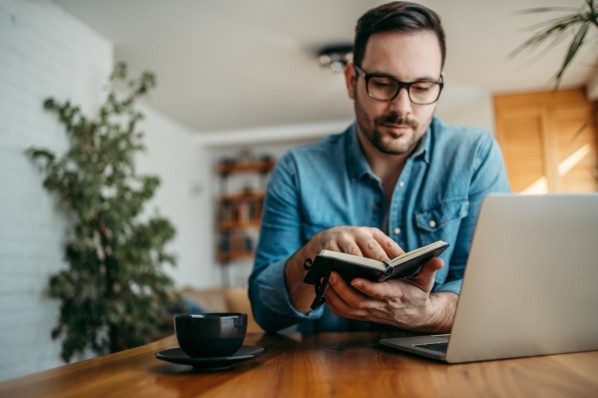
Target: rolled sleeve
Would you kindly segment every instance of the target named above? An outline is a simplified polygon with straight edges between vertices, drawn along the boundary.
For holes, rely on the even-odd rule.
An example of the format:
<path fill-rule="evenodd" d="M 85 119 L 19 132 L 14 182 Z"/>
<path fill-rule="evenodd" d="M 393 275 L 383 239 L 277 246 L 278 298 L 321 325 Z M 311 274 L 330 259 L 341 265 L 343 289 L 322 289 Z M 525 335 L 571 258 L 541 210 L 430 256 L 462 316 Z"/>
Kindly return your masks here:
<path fill-rule="evenodd" d="M 274 332 L 296 324 L 307 319 L 315 319 L 321 317 L 323 309 L 318 309 L 307 314 L 297 311 L 293 306 L 286 283 L 285 272 L 286 263 L 293 253 L 305 243 L 301 238 L 301 224 L 299 206 L 297 175 L 297 169 L 292 155 L 288 154 L 280 160 L 274 172 L 267 191 L 264 211 L 260 233 L 260 239 L 253 271 L 249 281 L 249 294 L 254 316 L 259 325 L 268 332 Z"/>
<path fill-rule="evenodd" d="M 450 293 L 460 294 L 463 279 L 459 279 L 457 280 L 452 280 L 445 283 L 437 287 L 437 288 L 433 291 L 437 293 L 442 292 L 452 292 Z"/>
<path fill-rule="evenodd" d="M 301 312 L 295 309 L 291 301 L 286 285 L 284 273 L 286 260 L 282 260 L 271 264 L 263 270 L 255 280 L 253 285 L 250 289 L 250 294 L 253 305 L 253 309 L 256 320 L 266 331 L 276 331 L 292 325 L 302 320 L 319 318 L 322 314 L 323 309 L 320 308 L 307 314 Z"/>

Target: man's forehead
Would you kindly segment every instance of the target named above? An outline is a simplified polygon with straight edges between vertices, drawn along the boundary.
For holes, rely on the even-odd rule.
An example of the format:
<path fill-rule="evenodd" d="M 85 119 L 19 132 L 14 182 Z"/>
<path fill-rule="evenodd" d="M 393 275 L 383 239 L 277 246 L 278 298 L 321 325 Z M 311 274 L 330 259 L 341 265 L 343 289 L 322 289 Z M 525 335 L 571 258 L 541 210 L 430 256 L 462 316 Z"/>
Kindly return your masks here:
<path fill-rule="evenodd" d="M 379 73 L 393 75 L 405 73 L 412 75 L 413 74 L 431 75 L 437 77 L 441 71 L 441 53 L 440 44 L 436 35 L 433 31 L 425 30 L 416 32 L 405 32 L 395 31 L 375 33 L 368 40 L 361 65 L 369 73 Z"/>

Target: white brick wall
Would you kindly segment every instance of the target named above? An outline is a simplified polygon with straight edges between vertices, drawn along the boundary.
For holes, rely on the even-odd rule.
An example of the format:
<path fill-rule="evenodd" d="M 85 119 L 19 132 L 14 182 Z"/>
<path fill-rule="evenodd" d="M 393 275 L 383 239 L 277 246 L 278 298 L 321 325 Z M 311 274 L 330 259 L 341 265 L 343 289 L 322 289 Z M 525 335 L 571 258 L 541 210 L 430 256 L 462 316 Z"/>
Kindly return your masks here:
<path fill-rule="evenodd" d="M 113 66 L 113 45 L 54 4 L 44 0 L 0 0 L 0 353 L 0 381 L 60 365 L 60 342 L 51 340 L 50 333 L 58 318 L 58 302 L 46 296 L 48 277 L 64 267 L 63 253 L 66 225 L 57 200 L 42 187 L 43 175 L 23 152 L 31 146 L 48 147 L 56 151 L 65 150 L 67 142 L 63 128 L 54 115 L 42 109 L 44 98 L 69 99 L 80 105 L 86 113 L 92 113 L 102 101 L 102 90 Z M 212 223 L 206 194 L 196 188 L 206 187 L 210 171 L 205 164 L 205 152 L 194 143 L 190 132 L 148 108 L 144 110 L 148 119 L 143 124 L 148 152 L 139 158 L 139 171 L 161 175 L 162 185 L 148 211 L 153 212 L 155 206 L 176 225 L 178 236 L 171 248 L 179 257 L 179 266 L 171 273 L 179 285 L 212 286 L 219 282 L 219 275 L 213 261 Z"/>
<path fill-rule="evenodd" d="M 58 202 L 42 188 L 42 175 L 23 152 L 32 145 L 48 147 L 60 152 L 66 145 L 65 134 L 53 115 L 43 111 L 42 104 L 45 97 L 70 98 L 79 103 L 88 111 L 98 105 L 97 92 L 110 72 L 113 61 L 111 44 L 49 2 L 2 0 L 0 5 L 0 349 L 4 353 L 0 358 L 0 380 L 10 378 L 60 365 L 60 344 L 50 338 L 50 331 L 56 322 L 58 313 L 58 302 L 47 298 L 45 294 L 48 277 L 64 266 L 62 248 L 66 224 L 58 208 Z"/>

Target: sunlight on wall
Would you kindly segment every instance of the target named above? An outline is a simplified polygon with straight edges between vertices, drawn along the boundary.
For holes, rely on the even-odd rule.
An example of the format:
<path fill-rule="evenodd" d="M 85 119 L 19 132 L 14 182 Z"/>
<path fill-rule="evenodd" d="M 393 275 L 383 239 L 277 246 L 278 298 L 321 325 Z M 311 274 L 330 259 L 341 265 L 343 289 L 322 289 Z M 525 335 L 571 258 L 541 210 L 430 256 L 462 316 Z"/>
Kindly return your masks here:
<path fill-rule="evenodd" d="M 548 186 L 546 177 L 542 177 L 521 192 L 521 194 L 533 195 L 542 194 L 548 193 Z"/>
<path fill-rule="evenodd" d="M 575 167 L 578 163 L 582 161 L 584 157 L 590 153 L 591 149 L 590 144 L 586 144 L 580 148 L 560 163 L 558 167 L 558 172 L 560 176 L 564 176 Z M 545 177 L 541 177 L 521 192 L 521 194 L 544 194 L 549 192 L 547 178 Z"/>
<path fill-rule="evenodd" d="M 588 154 L 590 153 L 591 149 L 590 144 L 586 144 L 575 152 L 562 162 L 558 165 L 558 171 L 561 176 L 565 175 Z"/>

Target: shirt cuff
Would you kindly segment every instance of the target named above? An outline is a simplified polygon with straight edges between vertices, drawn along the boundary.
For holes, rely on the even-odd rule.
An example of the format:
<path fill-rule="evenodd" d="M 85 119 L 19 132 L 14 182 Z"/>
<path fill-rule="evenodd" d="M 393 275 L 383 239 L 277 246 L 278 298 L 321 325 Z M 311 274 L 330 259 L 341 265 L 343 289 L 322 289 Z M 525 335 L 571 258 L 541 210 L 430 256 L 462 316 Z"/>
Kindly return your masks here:
<path fill-rule="evenodd" d="M 457 279 L 459 280 L 455 280 L 449 281 L 439 286 L 435 289 L 434 288 L 434 292 L 449 292 L 457 294 L 460 294 L 463 279 Z"/>

